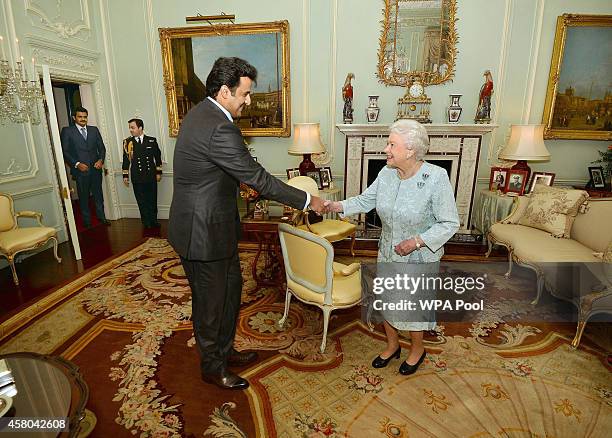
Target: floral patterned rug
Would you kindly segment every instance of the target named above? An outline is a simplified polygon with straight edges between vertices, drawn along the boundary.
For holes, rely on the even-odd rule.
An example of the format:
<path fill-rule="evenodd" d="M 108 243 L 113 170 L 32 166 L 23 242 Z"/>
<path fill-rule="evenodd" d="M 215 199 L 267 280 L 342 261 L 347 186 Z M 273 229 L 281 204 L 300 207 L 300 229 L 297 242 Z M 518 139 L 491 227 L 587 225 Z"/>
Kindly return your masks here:
<path fill-rule="evenodd" d="M 504 323 L 504 315 L 532 310 L 501 297 L 486 316 L 471 324 L 450 324 L 427 337 L 427 358 L 417 373 L 407 378 L 398 374 L 399 360 L 379 371 L 368 365 L 384 346 L 382 334 L 370 331 L 359 320 L 358 308 L 333 313 L 327 349 L 322 355 L 318 350 L 322 328 L 320 310 L 293 301 L 288 322 L 282 330 L 277 325 L 283 310 L 284 292 L 273 288 L 258 289 L 250 274 L 254 253 L 241 252 L 241 264 L 245 281 L 235 347 L 260 351 L 260 362 L 238 372 L 252 383 L 247 391 L 223 391 L 201 382 L 190 321 L 191 294 L 179 260 L 165 239 L 149 239 L 146 243 L 86 273 L 0 325 L 0 354 L 21 350 L 61 355 L 77 364 L 91 389 L 88 408 L 95 412 L 98 422 L 92 436 L 292 437 L 380 436 L 385 437 L 503 437 L 549 437 L 604 436 L 612 427 L 612 388 L 605 350 L 587 337 L 578 351 L 568 347 L 573 327 L 531 326 Z M 502 297 L 528 288 L 520 279 L 509 283 L 499 272 L 488 275 Z"/>

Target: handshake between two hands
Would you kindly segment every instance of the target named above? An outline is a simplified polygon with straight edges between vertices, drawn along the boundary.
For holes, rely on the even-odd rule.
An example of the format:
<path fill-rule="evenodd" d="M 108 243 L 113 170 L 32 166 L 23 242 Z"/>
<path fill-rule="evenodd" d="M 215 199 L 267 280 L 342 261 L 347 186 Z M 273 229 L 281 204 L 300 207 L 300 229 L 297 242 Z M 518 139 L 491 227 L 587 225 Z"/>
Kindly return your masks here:
<path fill-rule="evenodd" d="M 319 197 L 315 196 L 311 196 L 311 200 L 309 206 L 309 208 L 315 212 L 320 215 L 328 213 L 341 213 L 343 210 L 342 204 L 338 201 L 334 201 L 324 200 Z"/>

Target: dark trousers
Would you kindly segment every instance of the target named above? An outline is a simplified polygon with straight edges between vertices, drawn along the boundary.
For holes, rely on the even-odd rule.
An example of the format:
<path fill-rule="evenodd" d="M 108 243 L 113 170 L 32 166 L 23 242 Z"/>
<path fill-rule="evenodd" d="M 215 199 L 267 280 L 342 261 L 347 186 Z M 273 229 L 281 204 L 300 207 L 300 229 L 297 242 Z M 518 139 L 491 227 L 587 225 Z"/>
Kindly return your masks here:
<path fill-rule="evenodd" d="M 102 171 L 94 168 L 91 164 L 87 172 L 80 172 L 76 175 L 77 193 L 78 191 L 80 209 L 83 217 L 83 221 L 86 226 L 91 224 L 91 215 L 89 207 L 89 194 L 91 193 L 94 199 L 96 215 L 99 220 L 101 221 L 105 220 L 103 193 L 102 190 Z"/>
<path fill-rule="evenodd" d="M 145 183 L 133 183 L 133 188 L 139 209 L 142 223 L 146 227 L 154 226 L 157 222 L 157 182 L 147 182 Z"/>
<path fill-rule="evenodd" d="M 237 249 L 233 257 L 212 261 L 203 261 L 187 260 L 181 256 L 181 261 L 192 290 L 192 318 L 196 342 L 200 351 L 201 361 L 201 372 L 214 374 L 227 367 L 227 358 L 232 349 L 241 299 L 242 279 Z"/>

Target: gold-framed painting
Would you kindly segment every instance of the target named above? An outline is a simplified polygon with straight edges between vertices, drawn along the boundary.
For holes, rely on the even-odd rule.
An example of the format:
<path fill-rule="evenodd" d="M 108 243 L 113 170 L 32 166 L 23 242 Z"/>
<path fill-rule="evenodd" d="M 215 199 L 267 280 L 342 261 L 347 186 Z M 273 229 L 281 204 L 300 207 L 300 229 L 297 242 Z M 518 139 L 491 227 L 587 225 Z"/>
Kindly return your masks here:
<path fill-rule="evenodd" d="M 243 110 L 241 116 L 234 121 L 245 136 L 264 136 L 289 137 L 291 132 L 289 41 L 289 23 L 285 20 L 274 22 L 235 24 L 172 28 L 159 28 L 163 68 L 163 77 L 167 103 L 170 136 L 177 136 L 182 121 L 187 112 L 206 97 L 206 79 L 216 59 L 223 56 L 234 56 L 244 59 L 255 67 L 258 72 L 257 83 L 253 85 L 251 93 L 251 105 Z"/>
<path fill-rule="evenodd" d="M 589 15 L 565 14 L 558 17 L 542 122 L 545 126 L 544 139 L 573 139 L 606 140 L 612 139 L 612 95 L 610 91 L 610 79 L 612 75 L 612 44 L 612 15 Z"/>

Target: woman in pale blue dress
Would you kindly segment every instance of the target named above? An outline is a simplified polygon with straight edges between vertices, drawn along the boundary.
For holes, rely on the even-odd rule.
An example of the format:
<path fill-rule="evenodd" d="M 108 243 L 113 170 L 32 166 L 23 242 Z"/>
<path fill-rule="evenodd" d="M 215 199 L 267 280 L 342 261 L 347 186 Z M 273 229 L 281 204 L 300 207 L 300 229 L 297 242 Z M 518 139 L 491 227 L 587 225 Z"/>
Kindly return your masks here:
<path fill-rule="evenodd" d="M 382 222 L 382 229 L 378 253 L 378 264 L 397 272 L 397 266 L 402 266 L 401 271 L 417 275 L 438 273 L 440 260 L 443 254 L 443 246 L 459 228 L 459 220 L 452 187 L 445 169 L 423 161 L 429 149 L 429 139 L 425 128 L 418 122 L 411 120 L 401 120 L 392 124 L 385 152 L 387 156 L 387 166 L 380 171 L 376 179 L 362 194 L 343 201 L 324 203 L 329 211 L 341 213 L 345 216 L 368 212 L 375 208 Z M 376 368 L 385 367 L 391 359 L 401 357 L 401 349 L 397 330 L 409 330 L 411 338 L 411 349 L 407 358 L 401 365 L 399 371 L 405 375 L 414 374 L 426 356 L 423 342 L 423 331 L 435 329 L 435 319 L 431 317 L 424 321 L 402 321 L 397 318 L 389 318 L 383 313 L 385 320 L 383 324 L 387 338 L 387 347 L 371 364 Z"/>

